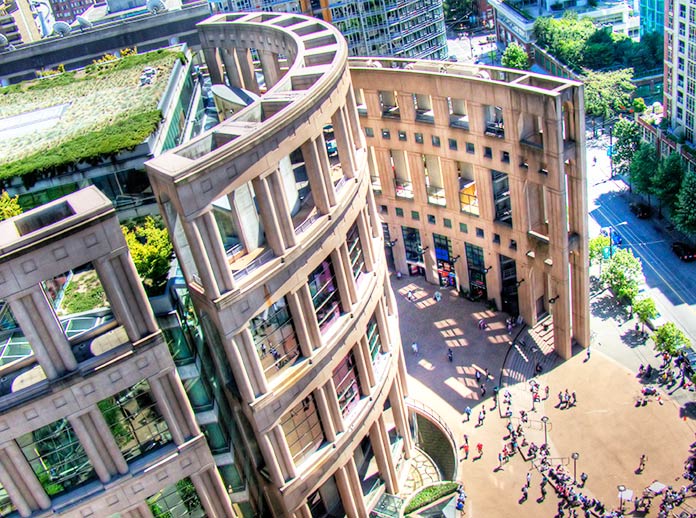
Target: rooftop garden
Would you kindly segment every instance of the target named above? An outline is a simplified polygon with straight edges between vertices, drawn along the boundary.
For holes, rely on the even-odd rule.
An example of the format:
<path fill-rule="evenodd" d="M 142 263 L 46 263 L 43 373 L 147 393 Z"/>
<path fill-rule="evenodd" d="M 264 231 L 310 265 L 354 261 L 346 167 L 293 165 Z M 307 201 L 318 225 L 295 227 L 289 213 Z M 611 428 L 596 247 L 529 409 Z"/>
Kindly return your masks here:
<path fill-rule="evenodd" d="M 0 183 L 16 176 L 29 176 L 34 180 L 57 175 L 71 171 L 81 163 L 97 164 L 141 143 L 157 128 L 162 116 L 157 107 L 166 87 L 175 61 L 185 57 L 179 50 L 164 49 L 142 54 L 126 48 L 121 58 L 108 55 L 81 70 L 70 72 L 60 70 L 43 72 L 40 79 L 0 88 Z M 3 119 L 53 108 L 48 116 L 36 116 L 37 128 L 25 133 L 20 129 L 28 123 L 24 119 L 7 123 L 9 136 L 2 138 Z M 143 82 L 142 75 L 146 66 L 155 71 Z M 18 129 L 12 136 L 13 125 Z"/>

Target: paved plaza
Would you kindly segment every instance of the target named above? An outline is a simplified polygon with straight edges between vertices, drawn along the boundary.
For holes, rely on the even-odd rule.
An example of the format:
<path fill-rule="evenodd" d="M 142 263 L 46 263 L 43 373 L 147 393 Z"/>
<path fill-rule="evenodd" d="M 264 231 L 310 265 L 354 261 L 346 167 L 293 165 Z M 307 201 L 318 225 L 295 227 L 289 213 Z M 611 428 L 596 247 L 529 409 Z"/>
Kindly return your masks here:
<path fill-rule="evenodd" d="M 612 302 L 606 292 L 593 295 L 593 341 L 589 360 L 584 350 L 577 350 L 573 358 L 563 363 L 553 354 L 542 356 L 543 351 L 509 350 L 511 341 L 520 328 L 509 334 L 505 326 L 506 313 L 488 311 L 484 305 L 458 297 L 455 291 L 431 285 L 418 277 L 391 278 L 398 304 L 402 337 L 409 374 L 409 396 L 433 408 L 447 422 L 462 446 L 464 434 L 468 435 L 470 450 L 468 460 L 460 448 L 459 480 L 465 484 L 468 496 L 466 516 L 486 518 L 521 516 L 551 517 L 556 514 L 558 499 L 550 488 L 546 500 L 538 503 L 541 476 L 533 463 L 516 454 L 498 470 L 498 454 L 503 448 L 508 420 L 501 417 L 501 409 L 494 408 L 493 387 L 503 382 L 511 393 L 514 426 L 520 425 L 519 410 L 529 411 L 529 421 L 523 425 L 527 439 L 537 444 L 545 442 L 541 416 L 548 416 L 547 433 L 554 464 L 560 463 L 573 476 L 572 453 L 577 453 L 577 476 L 586 471 L 589 478 L 581 492 L 604 502 L 608 510 L 619 506 L 618 486 L 622 485 L 639 495 L 655 479 L 679 489 L 683 485 L 682 472 L 696 428 L 696 423 L 677 404 L 694 399 L 694 395 L 680 389 L 673 400 L 668 391 L 661 390 L 663 405 L 653 398 L 646 406 L 635 407 L 642 383 L 636 376 L 637 364 L 649 361 L 656 367 L 659 363 L 648 343 L 635 339 L 632 322 L 619 311 L 611 309 Z M 550 396 L 533 408 L 529 382 L 538 361 L 545 369 L 535 380 L 540 384 L 542 399 L 548 384 Z M 558 393 L 566 389 L 576 394 L 577 404 L 569 409 L 558 409 Z M 532 474 L 528 500 L 519 504 L 522 487 L 530 470 Z M 489 374 L 484 398 L 476 379 L 477 370 L 485 380 L 486 368 Z M 484 425 L 476 426 L 481 408 L 487 409 Z M 637 470 L 642 454 L 647 456 L 646 468 L 639 474 Z M 696 498 L 688 498 L 682 509 L 696 508 Z M 478 322 L 483 317 L 489 324 L 489 330 L 478 330 Z M 482 458 L 476 459 L 476 445 L 479 441 L 484 447 Z M 655 501 L 648 516 L 657 516 L 659 499 Z M 463 415 L 467 406 L 472 407 L 471 420 L 467 422 Z M 411 303 L 405 296 L 410 289 L 417 299 Z M 443 300 L 436 302 L 433 298 L 434 291 L 440 291 Z M 412 341 L 418 342 L 418 354 L 412 353 Z M 453 362 L 448 362 L 447 349 L 453 350 Z M 500 376 L 505 363 L 505 375 Z"/>

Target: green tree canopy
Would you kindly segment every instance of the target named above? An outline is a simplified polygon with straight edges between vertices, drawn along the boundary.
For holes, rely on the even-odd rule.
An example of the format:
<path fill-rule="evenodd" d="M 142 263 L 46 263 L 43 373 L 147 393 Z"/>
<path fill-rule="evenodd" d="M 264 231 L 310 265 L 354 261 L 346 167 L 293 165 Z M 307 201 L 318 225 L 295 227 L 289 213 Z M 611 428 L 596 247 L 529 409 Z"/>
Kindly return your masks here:
<path fill-rule="evenodd" d="M 165 283 L 170 267 L 173 249 L 167 230 L 152 217 L 147 217 L 143 225 L 135 226 L 131 229 L 122 227 L 125 238 L 136 268 L 149 296 L 158 293 Z"/>
<path fill-rule="evenodd" d="M 548 50 L 552 55 L 574 69 L 579 71 L 582 67 L 586 43 L 596 29 L 590 18 L 586 17 L 580 18 L 574 11 L 566 11 L 561 18 L 541 17 L 536 20 L 534 26 L 534 33 L 537 39 L 537 43 Z"/>
<path fill-rule="evenodd" d="M 629 171 L 629 175 L 632 187 L 636 192 L 647 195 L 650 203 L 650 196 L 657 193 L 655 181 L 659 162 L 657 155 L 657 150 L 654 145 L 647 143 L 641 143 L 630 161 Z"/>
<path fill-rule="evenodd" d="M 656 308 L 655 303 L 652 298 L 644 298 L 634 302 L 633 309 L 642 325 L 642 332 L 644 332 L 644 327 L 647 322 L 657 317 L 658 316 L 658 312 Z"/>
<path fill-rule="evenodd" d="M 672 322 L 668 322 L 657 329 L 653 335 L 653 339 L 657 350 L 662 352 L 666 352 L 671 355 L 675 355 L 679 349 L 686 346 L 690 346 L 690 342 L 684 333 Z"/>
<path fill-rule="evenodd" d="M 608 236 L 601 235 L 596 237 L 589 240 L 589 259 L 591 264 L 598 259 L 601 264 L 604 260 L 603 255 L 604 248 L 610 246 L 610 240 Z"/>
<path fill-rule="evenodd" d="M 680 156 L 677 152 L 669 154 L 666 158 L 662 160 L 658 168 L 655 180 L 656 190 L 656 194 L 662 204 L 673 210 L 677 202 L 678 196 L 684 176 L 684 167 Z"/>
<path fill-rule="evenodd" d="M 640 259 L 635 257 L 630 249 L 617 249 L 609 261 L 607 266 L 603 271 L 601 275 L 602 282 L 608 284 L 617 299 L 625 301 L 632 305 L 638 294 L 638 289 L 643 278 L 642 265 Z"/>
<path fill-rule="evenodd" d="M 631 94 L 636 89 L 631 81 L 633 77 L 633 69 L 628 68 L 607 72 L 595 72 L 589 69 L 584 69 L 585 79 L 585 106 L 587 114 L 608 118 L 625 109 L 631 105 Z"/>
<path fill-rule="evenodd" d="M 685 175 L 678 195 L 676 205 L 672 217 L 675 224 L 678 229 L 688 235 L 696 235 L 696 173 L 690 172 Z"/>
<path fill-rule="evenodd" d="M 512 41 L 506 48 L 502 56 L 501 64 L 505 67 L 524 70 L 529 69 L 530 64 L 529 62 L 529 58 L 523 47 L 516 42 Z"/>
<path fill-rule="evenodd" d="M 3 191 L 0 195 L 0 221 L 16 216 L 22 213 L 22 210 L 19 204 L 18 200 L 18 196 L 12 197 L 6 192 L 8 191 Z"/>
<path fill-rule="evenodd" d="M 614 168 L 617 174 L 625 174 L 629 172 L 629 168 L 641 141 L 640 129 L 638 125 L 635 121 L 625 118 L 620 118 L 613 127 L 613 135 L 614 139 L 613 148 L 613 158 Z"/>

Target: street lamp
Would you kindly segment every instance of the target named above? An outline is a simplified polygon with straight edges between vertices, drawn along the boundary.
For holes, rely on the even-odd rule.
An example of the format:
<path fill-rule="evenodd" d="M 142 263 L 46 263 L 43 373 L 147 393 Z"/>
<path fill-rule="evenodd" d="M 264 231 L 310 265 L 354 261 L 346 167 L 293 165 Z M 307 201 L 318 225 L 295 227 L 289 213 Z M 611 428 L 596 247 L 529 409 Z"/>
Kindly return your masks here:
<path fill-rule="evenodd" d="M 547 424 L 549 420 L 548 416 L 542 416 L 541 419 L 540 419 L 544 426 L 544 435 L 545 439 L 544 444 L 548 446 Z"/>
<path fill-rule="evenodd" d="M 579 453 L 577 452 L 573 452 L 571 455 L 572 460 L 573 458 L 574 468 L 574 485 L 577 485 L 576 468 L 577 461 L 579 457 Z"/>
<path fill-rule="evenodd" d="M 624 492 L 626 489 L 627 488 L 623 485 L 618 485 L 617 488 L 619 492 L 620 510 L 623 510 L 623 500 Z"/>

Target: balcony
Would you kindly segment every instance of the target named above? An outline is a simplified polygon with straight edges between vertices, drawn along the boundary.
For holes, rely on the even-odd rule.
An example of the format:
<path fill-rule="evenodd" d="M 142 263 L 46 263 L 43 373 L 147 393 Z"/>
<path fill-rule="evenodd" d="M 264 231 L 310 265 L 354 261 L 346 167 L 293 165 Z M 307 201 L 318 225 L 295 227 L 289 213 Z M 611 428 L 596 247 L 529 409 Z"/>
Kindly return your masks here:
<path fill-rule="evenodd" d="M 505 137 L 504 128 L 504 122 L 487 122 L 485 128 L 484 134 L 488 136 L 499 138 L 503 139 Z"/>
<path fill-rule="evenodd" d="M 426 186 L 426 190 L 429 204 L 441 206 L 446 206 L 445 191 L 443 187 L 431 186 Z"/>
<path fill-rule="evenodd" d="M 451 127 L 460 128 L 468 131 L 470 128 L 469 123 L 469 119 L 468 115 L 464 115 L 452 113 L 450 115 L 450 123 L 449 121 Z"/>
<path fill-rule="evenodd" d="M 413 199 L 414 197 L 412 182 L 398 178 L 394 179 L 395 189 L 395 193 L 396 197 L 408 199 Z"/>
<path fill-rule="evenodd" d="M 416 121 L 429 123 L 434 125 L 434 114 L 432 109 L 427 110 L 416 110 Z"/>
<path fill-rule="evenodd" d="M 400 110 L 398 106 L 383 106 L 382 111 L 382 117 L 385 118 L 400 119 Z"/>
<path fill-rule="evenodd" d="M 372 189 L 375 194 L 380 194 L 382 193 L 381 180 L 379 176 L 372 176 L 370 177 L 371 181 Z"/>

